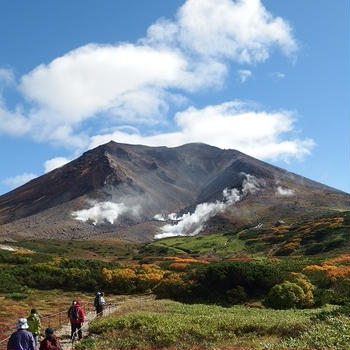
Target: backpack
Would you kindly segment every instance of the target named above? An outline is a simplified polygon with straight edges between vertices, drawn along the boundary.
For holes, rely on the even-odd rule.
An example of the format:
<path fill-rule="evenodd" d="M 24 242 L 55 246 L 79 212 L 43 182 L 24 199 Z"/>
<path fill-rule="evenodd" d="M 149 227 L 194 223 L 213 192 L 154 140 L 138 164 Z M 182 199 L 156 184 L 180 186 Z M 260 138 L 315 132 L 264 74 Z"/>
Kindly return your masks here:
<path fill-rule="evenodd" d="M 79 320 L 78 307 L 74 306 L 72 306 L 69 311 L 69 316 L 71 320 L 77 321 Z"/>
<path fill-rule="evenodd" d="M 94 302 L 94 306 L 97 307 L 101 306 L 103 305 L 101 301 L 101 296 L 99 295 L 95 297 Z"/>

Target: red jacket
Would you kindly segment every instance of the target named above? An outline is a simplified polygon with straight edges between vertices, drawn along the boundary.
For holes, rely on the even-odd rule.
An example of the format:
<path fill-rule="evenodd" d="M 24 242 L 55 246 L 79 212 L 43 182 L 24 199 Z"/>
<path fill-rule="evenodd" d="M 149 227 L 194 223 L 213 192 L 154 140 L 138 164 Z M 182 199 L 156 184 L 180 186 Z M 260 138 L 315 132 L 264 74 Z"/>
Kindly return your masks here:
<path fill-rule="evenodd" d="M 84 322 L 85 316 L 84 312 L 81 306 L 79 301 L 77 301 L 75 306 L 71 306 L 68 312 L 68 316 L 71 324 L 80 324 Z M 70 311 L 74 308 L 77 308 L 78 318 L 78 320 L 73 319 L 72 316 L 72 312 Z"/>
<path fill-rule="evenodd" d="M 60 344 L 55 335 L 47 335 L 43 341 L 41 342 L 39 350 L 62 350 L 62 348 Z"/>

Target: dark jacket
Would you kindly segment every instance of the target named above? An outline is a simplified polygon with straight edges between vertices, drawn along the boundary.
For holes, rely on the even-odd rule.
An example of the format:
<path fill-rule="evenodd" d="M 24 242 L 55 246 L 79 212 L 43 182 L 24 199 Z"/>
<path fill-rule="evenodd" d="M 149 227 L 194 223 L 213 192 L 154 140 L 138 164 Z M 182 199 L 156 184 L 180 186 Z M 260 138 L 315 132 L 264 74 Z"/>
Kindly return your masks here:
<path fill-rule="evenodd" d="M 35 342 L 32 333 L 26 330 L 22 329 L 20 329 L 13 333 L 10 338 L 7 345 L 7 350 L 35 350 Z"/>
<path fill-rule="evenodd" d="M 84 322 L 85 316 L 84 312 L 80 305 L 80 303 L 81 302 L 77 301 L 75 306 L 71 306 L 69 310 L 68 311 L 68 315 L 71 324 L 80 324 Z M 72 316 L 72 312 L 73 308 L 77 308 L 78 318 L 78 320 L 75 320 Z"/>
<path fill-rule="evenodd" d="M 53 335 L 47 335 L 41 343 L 39 349 L 40 350 L 62 350 L 62 348 L 58 340 L 55 335 L 51 334 Z"/>

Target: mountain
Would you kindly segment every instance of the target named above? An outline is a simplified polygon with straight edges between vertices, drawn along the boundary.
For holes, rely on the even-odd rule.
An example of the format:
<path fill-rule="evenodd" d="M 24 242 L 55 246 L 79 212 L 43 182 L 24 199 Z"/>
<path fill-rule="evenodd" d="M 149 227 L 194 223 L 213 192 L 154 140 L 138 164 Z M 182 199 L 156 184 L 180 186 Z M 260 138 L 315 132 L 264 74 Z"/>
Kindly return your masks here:
<path fill-rule="evenodd" d="M 242 225 L 272 222 L 278 220 L 290 221 L 300 217 L 316 216 L 329 211 L 344 210 L 349 208 L 349 195 L 343 192 L 308 179 L 261 161 L 235 150 L 224 150 L 204 144 L 194 143 L 173 148 L 122 144 L 111 142 L 86 152 L 78 158 L 63 166 L 33 180 L 18 188 L 0 197 L 0 238 L 59 238 L 63 239 L 101 237 L 111 236 L 142 242 L 151 240 L 165 223 L 155 220 L 154 216 L 161 213 L 164 218 L 171 213 L 183 214 L 189 211 L 194 213 L 199 203 L 218 203 L 220 210 L 214 211 L 205 218 L 206 224 L 202 228 L 207 231 L 232 229 Z M 237 203 L 226 202 L 222 192 L 225 188 L 229 189 L 238 188 L 240 199 Z M 176 225 L 176 221 L 167 220 L 168 224 Z M 250 191 L 248 179 L 254 182 Z M 245 192 L 245 184 L 249 191 Z"/>

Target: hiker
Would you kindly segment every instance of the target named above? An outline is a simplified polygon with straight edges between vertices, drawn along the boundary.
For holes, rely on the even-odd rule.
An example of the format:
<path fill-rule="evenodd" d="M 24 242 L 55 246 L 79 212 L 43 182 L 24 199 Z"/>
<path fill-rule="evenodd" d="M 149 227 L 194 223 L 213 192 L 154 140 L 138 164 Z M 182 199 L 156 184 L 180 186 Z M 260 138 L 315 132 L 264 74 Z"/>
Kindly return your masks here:
<path fill-rule="evenodd" d="M 75 333 L 77 332 L 80 341 L 82 338 L 82 330 L 81 330 L 83 322 L 85 317 L 84 312 L 81 306 L 79 301 L 73 301 L 71 306 L 68 311 L 68 316 L 70 320 L 71 326 L 71 339 L 73 340 Z"/>
<path fill-rule="evenodd" d="M 94 306 L 96 310 L 96 315 L 99 317 L 103 315 L 103 312 L 104 306 L 106 303 L 104 297 L 104 293 L 102 292 L 97 292 L 97 293 L 94 300 Z"/>
<path fill-rule="evenodd" d="M 35 343 L 32 333 L 27 330 L 28 328 L 27 318 L 19 318 L 17 324 L 17 331 L 13 333 L 11 335 L 7 345 L 7 350 L 36 350 Z"/>
<path fill-rule="evenodd" d="M 62 348 L 58 340 L 54 334 L 54 330 L 50 327 L 45 330 L 45 337 L 43 341 L 41 342 L 39 350 L 62 350 Z"/>
<path fill-rule="evenodd" d="M 28 331 L 32 333 L 35 343 L 35 349 L 39 348 L 38 347 L 38 340 L 41 328 L 41 323 L 39 315 L 36 310 L 37 309 L 32 309 L 27 319 L 28 327 L 29 325 Z"/>

